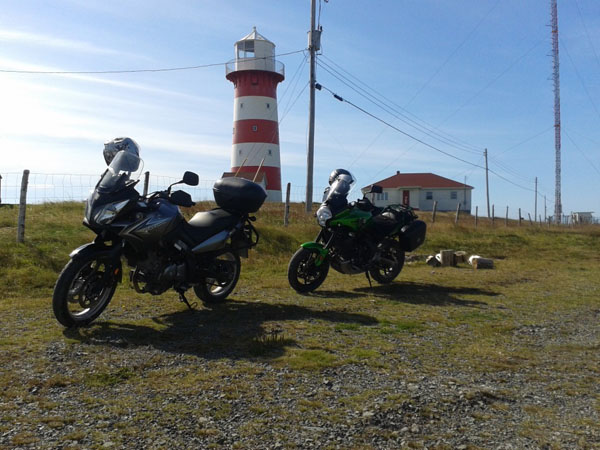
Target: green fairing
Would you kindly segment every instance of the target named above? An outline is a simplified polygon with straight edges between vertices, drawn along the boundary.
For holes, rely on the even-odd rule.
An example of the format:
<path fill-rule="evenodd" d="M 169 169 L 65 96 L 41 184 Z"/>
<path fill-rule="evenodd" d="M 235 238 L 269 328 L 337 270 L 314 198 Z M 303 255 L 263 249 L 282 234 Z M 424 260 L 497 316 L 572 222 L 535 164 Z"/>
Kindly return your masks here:
<path fill-rule="evenodd" d="M 329 225 L 333 227 L 334 226 L 342 226 L 347 227 L 353 230 L 353 231 L 357 231 L 362 228 L 369 223 L 372 219 L 372 213 L 363 211 L 357 208 L 351 208 L 344 210 L 331 219 Z"/>
<path fill-rule="evenodd" d="M 301 247 L 308 249 L 313 249 L 318 251 L 319 252 L 319 256 L 315 261 L 315 266 L 319 267 L 326 258 L 327 257 L 329 252 L 321 243 L 313 242 L 309 242 L 301 244 Z"/>

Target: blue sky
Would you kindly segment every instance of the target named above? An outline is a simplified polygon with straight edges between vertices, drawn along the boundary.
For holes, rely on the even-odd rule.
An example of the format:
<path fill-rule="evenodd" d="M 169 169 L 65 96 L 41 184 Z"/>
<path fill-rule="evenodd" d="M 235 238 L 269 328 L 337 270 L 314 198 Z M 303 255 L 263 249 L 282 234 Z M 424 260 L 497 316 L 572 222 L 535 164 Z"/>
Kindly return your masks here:
<path fill-rule="evenodd" d="M 309 26 L 309 1 L 132 1 L 56 0 L 52 2 L 0 0 L 0 70 L 83 71 L 127 70 L 216 65 L 192 70 L 111 74 L 35 74 L 0 72 L 0 174 L 30 169 L 34 172 L 92 174 L 102 171 L 102 142 L 117 136 L 132 136 L 141 145 L 145 168 L 155 174 L 177 176 L 187 169 L 197 172 L 201 179 L 213 180 L 230 167 L 233 87 L 225 78 L 224 63 L 234 58 L 233 44 L 255 27 L 276 45 L 277 54 L 296 52 L 279 58 L 286 66 L 286 79 L 278 88 L 282 180 L 301 190 L 305 184 L 308 95 L 308 66 L 304 54 Z M 500 216 L 507 206 L 533 213 L 535 176 L 539 183 L 538 214 L 543 214 L 543 195 L 552 215 L 554 198 L 554 124 L 549 0 L 385 0 L 379 1 L 323 0 L 319 8 L 323 33 L 317 80 L 326 88 L 390 124 L 440 150 L 475 165 L 483 165 L 483 149 L 488 148 L 490 168 L 503 178 L 490 173 L 490 198 Z M 600 3 L 596 0 L 559 1 L 562 120 L 562 211 L 595 211 L 600 216 Z M 473 206 L 485 211 L 485 175 L 482 169 L 446 155 L 416 141 L 323 91 L 317 92 L 314 184 L 324 186 L 329 172 L 336 167 L 351 168 L 361 187 L 400 172 L 433 172 L 473 186 Z M 402 121 L 400 113 L 420 123 L 420 130 Z M 386 111 L 375 98 L 386 100 Z"/>

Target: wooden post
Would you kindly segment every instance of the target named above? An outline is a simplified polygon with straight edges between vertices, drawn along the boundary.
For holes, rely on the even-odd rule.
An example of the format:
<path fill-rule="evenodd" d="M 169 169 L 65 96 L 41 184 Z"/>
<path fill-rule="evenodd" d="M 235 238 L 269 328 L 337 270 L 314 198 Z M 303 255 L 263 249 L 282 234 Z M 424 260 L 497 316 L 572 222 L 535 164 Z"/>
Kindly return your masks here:
<path fill-rule="evenodd" d="M 509 208 L 507 205 L 506 209 L 505 224 L 505 226 L 508 226 L 508 220 Z"/>
<path fill-rule="evenodd" d="M 478 206 L 476 206 L 475 215 L 475 228 L 477 228 L 478 222 Z"/>
<path fill-rule="evenodd" d="M 440 261 L 442 266 L 454 266 L 455 264 L 455 259 L 454 250 L 441 250 L 440 253 Z"/>
<path fill-rule="evenodd" d="M 144 174 L 144 180 L 143 195 L 144 197 L 147 196 L 148 192 L 149 184 L 149 180 L 150 172 L 148 171 L 147 170 Z"/>
<path fill-rule="evenodd" d="M 2 190 L 1 189 L 1 185 L 2 177 L 0 174 L 0 205 L 2 204 L 1 195 Z"/>
<path fill-rule="evenodd" d="M 286 194 L 285 204 L 284 213 L 284 226 L 288 227 L 289 221 L 290 201 L 290 197 L 291 183 L 289 182 L 287 183 Z"/>
<path fill-rule="evenodd" d="M 494 225 L 495 221 L 495 205 L 492 204 L 492 212 L 491 217 L 492 225 Z"/>
<path fill-rule="evenodd" d="M 531 217 L 531 215 L 532 214 L 528 213 L 528 216 L 531 227 L 533 224 Z"/>
<path fill-rule="evenodd" d="M 22 179 L 20 197 L 20 202 L 18 219 L 17 232 L 17 243 L 24 243 L 25 229 L 26 202 L 27 189 L 29 174 L 29 170 L 24 170 Z"/>
<path fill-rule="evenodd" d="M 521 208 L 518 209 L 519 216 L 518 221 L 518 225 L 521 226 L 521 220 L 522 222 L 521 213 Z"/>
<path fill-rule="evenodd" d="M 437 206 L 437 201 L 434 201 L 433 207 L 432 218 L 432 223 L 436 222 L 435 221 L 436 212 Z"/>
<path fill-rule="evenodd" d="M 460 208 L 461 203 L 459 202 L 457 205 L 455 220 L 455 225 L 457 225 L 459 220 L 459 216 Z"/>

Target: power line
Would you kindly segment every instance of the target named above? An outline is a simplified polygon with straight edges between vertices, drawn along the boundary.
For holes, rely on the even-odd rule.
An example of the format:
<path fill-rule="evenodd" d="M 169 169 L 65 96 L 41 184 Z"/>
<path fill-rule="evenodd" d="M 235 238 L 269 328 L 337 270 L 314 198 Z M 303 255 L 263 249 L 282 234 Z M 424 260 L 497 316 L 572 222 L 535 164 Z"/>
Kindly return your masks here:
<path fill-rule="evenodd" d="M 420 118 L 373 88 L 355 76 L 331 59 L 324 55 L 322 55 L 329 63 L 340 70 L 337 71 L 328 65 L 328 67 L 341 77 L 352 85 L 363 91 L 374 98 L 379 102 L 400 115 L 410 122 L 418 125 L 410 125 L 416 128 L 420 126 L 426 129 L 431 133 L 435 134 L 467 150 L 471 150 L 480 154 L 482 148 L 461 140 L 446 133 L 440 132 L 438 127 L 431 124 Z M 339 71 L 344 72 L 348 77 L 340 74 Z M 321 59 L 318 63 L 322 64 Z M 356 80 L 356 83 L 350 79 Z M 347 83 L 343 83 L 349 86 Z"/>
<path fill-rule="evenodd" d="M 474 167 L 480 168 L 485 170 L 485 167 L 471 162 L 451 154 L 416 137 L 402 130 L 379 117 L 373 114 L 350 101 L 338 95 L 325 86 L 318 84 L 317 87 L 319 90 L 324 89 L 332 94 L 334 98 L 341 102 L 346 103 L 365 114 L 404 135 L 436 151 L 454 159 Z M 533 189 L 525 187 L 514 182 L 494 171 L 490 169 L 487 170 L 507 182 L 525 190 L 534 191 Z"/>
<path fill-rule="evenodd" d="M 147 73 L 179 71 L 200 69 L 218 66 L 224 66 L 232 61 L 215 63 L 200 65 L 166 68 L 144 69 L 118 70 L 84 71 L 45 71 L 23 70 L 0 69 L 0 73 L 29 74 L 59 75 L 66 74 L 111 74 L 134 73 Z M 253 60 L 262 60 L 271 59 L 283 56 L 304 52 L 304 49 L 267 57 L 246 58 L 248 61 Z"/>
<path fill-rule="evenodd" d="M 401 112 L 385 103 L 385 102 L 376 98 L 371 94 L 363 90 L 350 81 L 346 82 L 347 78 L 337 72 L 325 63 L 319 61 L 319 66 L 335 78 L 373 104 L 402 122 L 425 134 L 426 135 L 458 150 L 473 154 L 479 154 L 482 150 L 468 148 L 457 141 L 451 138 L 446 137 L 434 130 L 421 125 Z"/>

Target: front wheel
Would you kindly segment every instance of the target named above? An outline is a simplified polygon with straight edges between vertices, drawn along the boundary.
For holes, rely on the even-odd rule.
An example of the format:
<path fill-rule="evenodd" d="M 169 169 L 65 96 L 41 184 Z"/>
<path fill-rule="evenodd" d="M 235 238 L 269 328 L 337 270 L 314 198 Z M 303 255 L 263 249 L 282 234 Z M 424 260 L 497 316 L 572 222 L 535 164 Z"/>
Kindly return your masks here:
<path fill-rule="evenodd" d="M 75 258 L 69 261 L 59 276 L 54 289 L 53 298 L 53 311 L 58 321 L 66 327 L 76 327 L 89 324 L 102 313 L 113 297 L 118 281 L 118 276 L 121 269 L 119 259 L 115 259 L 109 251 L 97 249 Z"/>
<path fill-rule="evenodd" d="M 323 259 L 319 265 L 315 264 L 320 253 L 315 249 L 308 249 L 302 247 L 294 254 L 290 261 L 288 268 L 288 280 L 292 288 L 301 293 L 311 292 L 320 286 L 324 281 L 327 276 L 329 268 L 329 263 L 328 259 Z"/>
<path fill-rule="evenodd" d="M 213 260 L 211 269 L 217 275 L 216 278 L 210 277 L 206 277 L 201 283 L 194 287 L 195 294 L 206 304 L 222 303 L 234 289 L 238 281 L 240 275 L 241 263 L 238 254 L 231 251 L 229 251 L 218 256 Z"/>
<path fill-rule="evenodd" d="M 403 267 L 405 259 L 405 254 L 402 248 L 398 242 L 394 240 L 387 240 L 381 243 L 373 267 L 369 271 L 369 273 L 373 279 L 382 284 L 387 284 L 392 282 L 399 274 Z"/>

